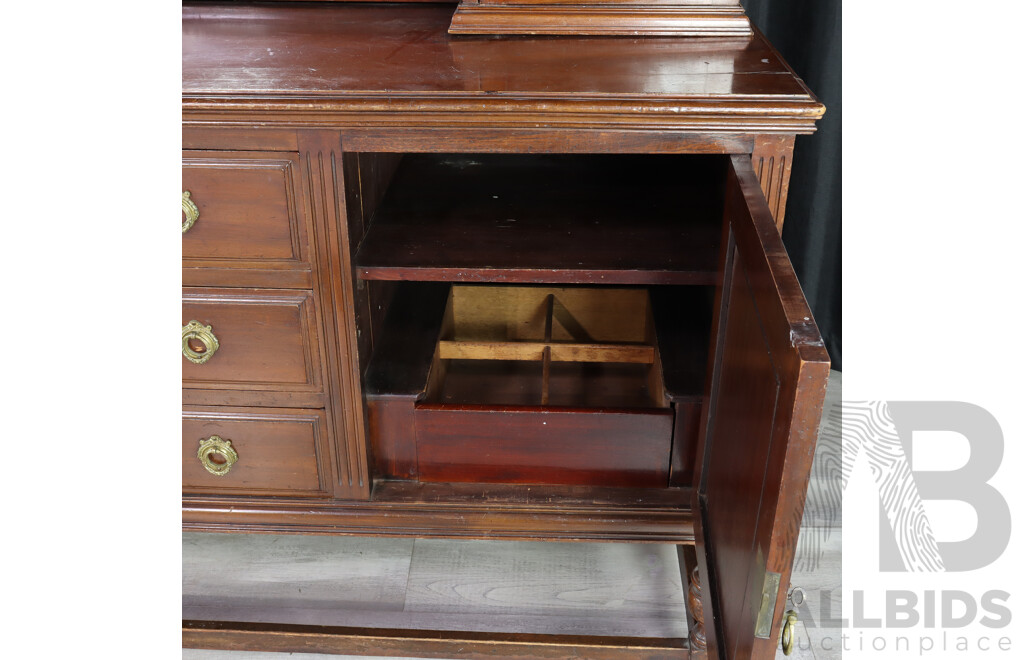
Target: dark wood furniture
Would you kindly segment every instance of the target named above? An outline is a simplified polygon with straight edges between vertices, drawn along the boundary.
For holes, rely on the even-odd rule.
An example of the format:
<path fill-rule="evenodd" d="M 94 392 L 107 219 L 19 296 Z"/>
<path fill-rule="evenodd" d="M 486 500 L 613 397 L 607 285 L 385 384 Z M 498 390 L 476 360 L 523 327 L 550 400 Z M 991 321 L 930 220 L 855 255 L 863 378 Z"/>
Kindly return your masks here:
<path fill-rule="evenodd" d="M 828 371 L 829 360 L 780 238 L 795 135 L 812 132 L 824 109 L 759 33 L 724 37 L 468 37 L 449 34 L 454 4 L 202 4 L 183 10 L 183 527 L 205 531 L 671 543 L 678 546 L 689 611 L 689 639 L 637 639 L 354 629 L 185 619 L 184 644 L 195 647 L 443 657 L 769 658 L 775 655 Z"/>

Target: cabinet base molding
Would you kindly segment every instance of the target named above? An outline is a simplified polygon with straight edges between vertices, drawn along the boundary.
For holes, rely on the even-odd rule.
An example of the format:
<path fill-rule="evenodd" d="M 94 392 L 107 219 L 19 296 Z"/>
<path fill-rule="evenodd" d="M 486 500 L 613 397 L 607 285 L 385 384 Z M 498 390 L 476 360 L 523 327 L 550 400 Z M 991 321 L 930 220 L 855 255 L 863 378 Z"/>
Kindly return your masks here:
<path fill-rule="evenodd" d="M 685 660 L 689 657 L 686 639 L 549 635 L 507 633 L 359 628 L 184 620 L 182 624 L 183 647 L 222 650 L 315 653 L 380 656 L 408 656 L 428 658 L 528 658 L 544 659 L 585 658 L 592 660 Z"/>
<path fill-rule="evenodd" d="M 693 518 L 689 504 L 692 492 L 690 488 L 651 489 L 497 485 L 459 484 L 422 484 L 398 481 L 377 483 L 370 501 L 317 501 L 297 498 L 249 499 L 202 496 L 184 497 L 182 515 L 184 532 L 299 533 L 432 538 L 495 539 L 546 541 L 619 541 L 673 543 L 694 543 Z"/>

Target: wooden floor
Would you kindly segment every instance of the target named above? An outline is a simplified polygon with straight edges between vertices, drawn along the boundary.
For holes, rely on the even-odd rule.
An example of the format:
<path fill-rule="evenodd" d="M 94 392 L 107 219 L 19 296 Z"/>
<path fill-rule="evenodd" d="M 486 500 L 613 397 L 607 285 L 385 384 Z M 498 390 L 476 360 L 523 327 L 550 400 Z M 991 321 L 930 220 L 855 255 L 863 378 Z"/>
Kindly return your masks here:
<path fill-rule="evenodd" d="M 183 533 L 183 618 L 284 622 L 326 625 L 664 637 L 685 637 L 686 631 L 680 577 L 674 547 L 666 545 L 588 544 L 207 534 Z M 831 411 L 841 397 L 841 374 L 833 372 L 792 584 L 807 593 L 807 603 L 801 607 L 796 650 L 791 658 L 831 660 L 840 658 L 838 632 L 816 625 L 822 618 L 821 598 L 829 597 L 833 620 L 841 616 L 841 523 L 836 466 L 841 462 L 839 437 Z M 230 652 L 184 649 L 184 660 L 280 660 L 288 654 Z M 303 660 L 356 657 L 302 654 Z"/>

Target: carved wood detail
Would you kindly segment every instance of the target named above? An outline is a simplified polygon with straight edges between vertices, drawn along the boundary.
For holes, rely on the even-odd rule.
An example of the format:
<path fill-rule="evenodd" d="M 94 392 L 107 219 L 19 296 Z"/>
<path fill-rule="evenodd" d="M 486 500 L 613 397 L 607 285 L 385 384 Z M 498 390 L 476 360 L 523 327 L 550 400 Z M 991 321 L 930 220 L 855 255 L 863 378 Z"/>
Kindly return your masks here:
<path fill-rule="evenodd" d="M 329 423 L 334 431 L 334 466 L 337 478 L 334 488 L 335 497 L 345 499 L 368 499 L 371 486 L 367 463 L 368 455 L 364 425 L 364 408 L 361 393 L 349 246 L 340 143 L 336 135 L 313 132 L 300 132 L 299 141 L 303 186 L 314 221 L 314 242 L 317 261 L 315 283 L 323 300 L 321 318 L 325 335 L 328 372 L 328 405 Z"/>
<path fill-rule="evenodd" d="M 707 643 L 705 631 L 702 592 L 698 567 L 694 566 L 689 577 L 689 587 L 687 595 L 688 605 L 688 610 L 692 616 L 694 625 L 688 630 L 691 652 L 691 658 L 695 658 L 693 651 L 701 651 L 706 653 Z"/>
<path fill-rule="evenodd" d="M 707 635 L 705 626 L 704 605 L 703 599 L 704 593 L 701 586 L 699 563 L 697 555 L 699 548 L 691 545 L 678 545 L 677 550 L 684 594 L 684 601 L 687 619 L 689 660 L 707 660 L 709 656 Z M 696 541 L 700 541 L 697 537 L 698 527 L 695 520 L 694 530 Z"/>
<path fill-rule="evenodd" d="M 792 159 L 795 135 L 761 135 L 756 138 L 752 159 L 754 170 L 758 177 L 763 192 L 780 233 L 783 227 L 792 165 Z"/>

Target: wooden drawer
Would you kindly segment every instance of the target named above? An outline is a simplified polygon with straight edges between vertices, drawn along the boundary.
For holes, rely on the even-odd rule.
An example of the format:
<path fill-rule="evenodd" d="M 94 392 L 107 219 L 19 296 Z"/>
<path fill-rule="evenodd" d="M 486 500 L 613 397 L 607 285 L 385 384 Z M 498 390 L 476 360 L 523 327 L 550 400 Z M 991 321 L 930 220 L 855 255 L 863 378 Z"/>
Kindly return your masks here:
<path fill-rule="evenodd" d="M 196 407 L 186 407 L 182 415 L 182 483 L 184 492 L 251 495 L 327 496 L 330 482 L 324 472 L 328 465 L 325 415 L 322 410 Z M 205 467 L 198 453 L 204 442 L 210 447 L 208 460 L 216 471 L 225 470 L 223 474 L 216 474 Z M 221 443 L 230 442 L 228 450 Z"/>
<path fill-rule="evenodd" d="M 183 281 L 187 285 L 258 286 L 309 288 L 311 284 L 307 223 L 300 188 L 297 154 L 272 152 L 184 151 L 182 165 L 183 205 L 183 228 L 188 222 L 189 215 L 186 209 L 190 200 L 198 216 L 183 235 Z"/>
<path fill-rule="evenodd" d="M 231 405 L 259 405 L 268 400 L 266 394 L 280 393 L 273 399 L 279 405 L 319 407 L 323 405 L 321 360 L 313 294 L 307 291 L 252 289 L 242 290 L 185 288 L 183 292 L 182 318 L 183 332 L 182 376 L 186 403 L 198 402 Z M 197 328 L 200 334 L 208 327 L 215 339 L 216 347 L 211 355 L 202 342 L 213 343 L 206 337 L 185 339 L 185 327 Z M 200 356 L 194 358 L 205 361 L 196 364 L 185 355 L 185 341 Z"/>
<path fill-rule="evenodd" d="M 647 289 L 441 285 L 408 282 L 397 293 L 365 377 L 370 423 L 379 473 L 424 481 L 603 485 L 608 486 L 667 487 L 674 428 L 674 394 L 666 391 L 651 299 Z"/>

